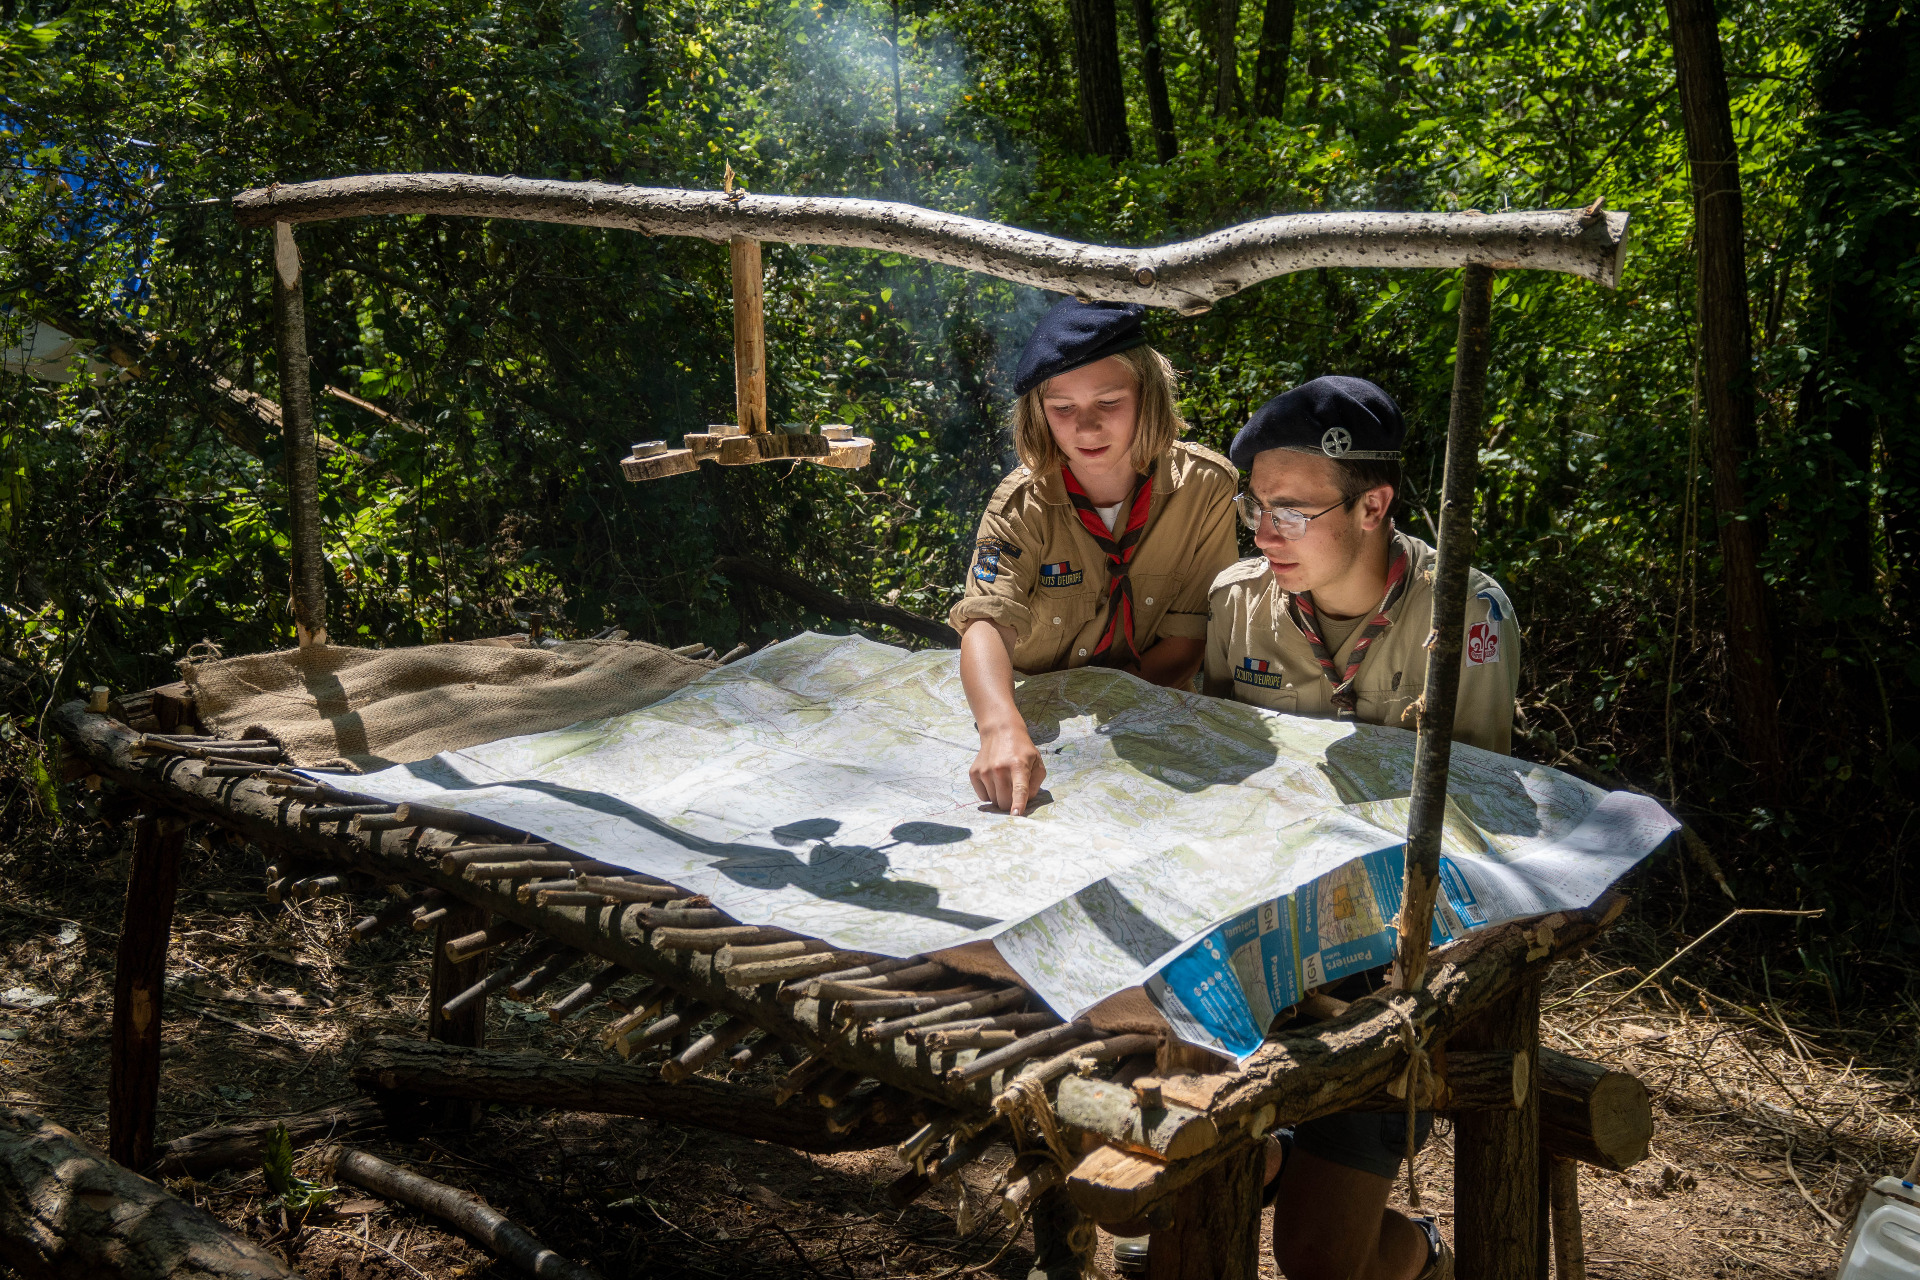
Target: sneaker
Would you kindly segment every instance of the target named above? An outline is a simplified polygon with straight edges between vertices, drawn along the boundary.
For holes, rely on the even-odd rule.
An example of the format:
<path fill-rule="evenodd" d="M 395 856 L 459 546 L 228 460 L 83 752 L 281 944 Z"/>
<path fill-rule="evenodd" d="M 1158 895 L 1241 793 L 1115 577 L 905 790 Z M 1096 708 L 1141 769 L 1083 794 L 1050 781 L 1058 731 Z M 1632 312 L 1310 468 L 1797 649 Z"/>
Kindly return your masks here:
<path fill-rule="evenodd" d="M 1454 1280 L 1454 1258 L 1450 1249 L 1442 1238 L 1435 1218 L 1423 1216 L 1411 1219 L 1426 1234 L 1429 1248 L 1429 1260 L 1424 1269 L 1416 1276 L 1415 1280 Z"/>

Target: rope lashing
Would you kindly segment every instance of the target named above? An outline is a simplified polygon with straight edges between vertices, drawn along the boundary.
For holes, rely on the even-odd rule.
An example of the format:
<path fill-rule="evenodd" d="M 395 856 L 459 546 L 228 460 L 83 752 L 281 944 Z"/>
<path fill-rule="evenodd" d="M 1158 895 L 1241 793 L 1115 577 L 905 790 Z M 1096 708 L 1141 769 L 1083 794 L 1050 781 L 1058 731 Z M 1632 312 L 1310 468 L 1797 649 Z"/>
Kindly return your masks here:
<path fill-rule="evenodd" d="M 1434 1078 L 1430 1057 L 1421 1040 L 1410 1014 L 1404 1005 L 1394 1003 L 1390 1007 L 1400 1020 L 1400 1031 L 1402 1043 L 1408 1054 L 1408 1064 L 1399 1078 L 1389 1090 L 1403 1089 L 1406 1102 L 1405 1159 L 1409 1206 L 1418 1211 L 1422 1206 L 1414 1164 L 1417 1144 L 1417 1116 L 1419 1099 L 1423 1090 L 1430 1091 Z"/>
<path fill-rule="evenodd" d="M 1035 1074 L 1025 1074 L 1010 1082 L 993 1101 L 994 1111 L 1007 1117 L 1018 1145 L 1030 1131 L 1037 1133 L 1045 1149 L 1042 1154 L 1057 1163 L 1064 1178 L 1076 1163 L 1046 1092 L 1045 1083 Z M 1068 1232 L 1068 1246 L 1080 1261 L 1082 1275 L 1088 1280 L 1113 1280 L 1097 1260 L 1097 1234 L 1091 1222 L 1083 1217 Z M 1029 1203 L 1023 1210 L 1021 1223 L 1016 1225 L 1014 1235 L 1018 1235 L 1032 1214 L 1033 1205 Z"/>

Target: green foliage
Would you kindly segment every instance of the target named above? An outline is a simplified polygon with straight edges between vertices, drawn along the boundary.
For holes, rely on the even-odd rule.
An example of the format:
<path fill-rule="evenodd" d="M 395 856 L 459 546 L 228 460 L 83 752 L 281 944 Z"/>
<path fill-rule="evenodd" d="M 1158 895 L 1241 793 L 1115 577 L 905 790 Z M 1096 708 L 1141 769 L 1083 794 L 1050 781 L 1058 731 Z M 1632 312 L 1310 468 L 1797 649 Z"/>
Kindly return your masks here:
<path fill-rule="evenodd" d="M 285 514 L 276 447 L 218 424 L 200 368 L 278 398 L 264 232 L 240 230 L 218 201 L 249 186 L 358 172 L 438 169 L 714 189 L 728 165 L 752 191 L 884 196 L 1103 242 L 1161 243 L 1270 213 L 1337 208 L 1491 208 L 1606 203 L 1633 216 L 1633 252 L 1620 290 L 1521 271 L 1500 277 L 1480 519 L 1482 561 L 1508 585 L 1526 627 L 1524 699 L 1532 755 L 1625 778 L 1675 803 L 1718 849 L 1743 895 L 1826 904 L 1840 926 L 1799 967 L 1846 988 L 1860 954 L 1920 942 L 1901 884 L 1919 756 L 1913 515 L 1920 507 L 1914 103 L 1914 23 L 1887 0 L 1726 0 L 1722 30 L 1742 153 L 1760 421 L 1747 481 L 1765 549 L 1794 779 L 1786 795 L 1754 796 L 1730 731 L 1707 453 L 1694 403 L 1692 212 L 1671 56 L 1659 7 L 1619 0 L 1480 0 L 1456 6 L 1301 0 L 1281 117 L 1214 116 L 1210 4 L 1157 0 L 1180 154 L 1153 164 L 1130 5 L 1118 6 L 1136 160 L 1084 156 L 1065 4 L 867 0 L 37 0 L 4 11 L 0 290 L 22 328 L 34 315 L 101 340 L 130 328 L 151 337 L 144 377 L 0 380 L 0 652 L 37 672 L 25 716 L 87 684 L 150 685 L 202 639 L 239 653 L 289 642 Z M 302 228 L 313 379 L 379 406 L 381 416 L 317 393 L 321 432 L 346 447 L 325 457 L 322 487 L 335 636 L 374 646 L 501 633 L 540 611 L 557 631 L 729 646 L 835 624 L 711 572 L 719 555 L 760 554 L 837 591 L 940 615 L 956 593 L 979 507 L 1011 459 L 1004 428 L 1011 363 L 1042 295 L 892 255 L 767 245 L 770 412 L 780 423 L 848 422 L 880 442 L 869 473 L 764 466 L 628 486 L 616 467 L 627 446 L 733 417 L 727 255 L 706 242 L 492 221 L 413 217 Z M 1217 447 L 1269 395 L 1320 372 L 1359 372 L 1388 386 L 1413 422 L 1405 524 L 1428 537 L 1449 396 L 1457 282 L 1445 274 L 1318 270 L 1264 283 L 1196 318 L 1155 317 L 1154 338 L 1184 372 L 1194 438 Z M 1263 4 L 1242 5 L 1240 77 L 1251 85 Z"/>
<path fill-rule="evenodd" d="M 290 1212 L 301 1213 L 327 1204 L 337 1188 L 320 1186 L 297 1177 L 293 1171 L 293 1153 L 290 1135 L 283 1124 L 277 1124 L 264 1142 L 262 1172 L 268 1188 Z"/>

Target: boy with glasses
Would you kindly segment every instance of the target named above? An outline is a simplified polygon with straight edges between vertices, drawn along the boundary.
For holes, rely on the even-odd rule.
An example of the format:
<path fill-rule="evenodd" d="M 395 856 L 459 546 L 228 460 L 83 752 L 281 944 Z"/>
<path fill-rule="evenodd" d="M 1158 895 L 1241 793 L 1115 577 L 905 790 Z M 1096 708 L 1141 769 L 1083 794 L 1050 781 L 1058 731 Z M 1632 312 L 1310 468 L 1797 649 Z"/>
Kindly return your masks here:
<path fill-rule="evenodd" d="M 1436 553 L 1428 544 L 1397 530 L 1390 515 L 1400 486 L 1405 423 L 1391 396 L 1364 378 L 1320 377 L 1264 404 L 1236 436 L 1229 456 L 1249 477 L 1235 504 L 1261 555 L 1225 569 L 1213 582 L 1204 670 L 1206 692 L 1289 713 L 1413 729 L 1412 709 L 1425 687 Z M 1268 1175 L 1276 1262 L 1288 1280 L 1451 1280 L 1453 1260 L 1432 1219 L 1412 1220 L 1385 1205 L 1407 1147 L 1404 1114 L 1340 1113 L 1303 1123 L 1269 1144 Z M 1472 569 L 1454 739 L 1498 753 L 1509 751 L 1519 671 L 1519 633 L 1506 595 L 1488 575 Z M 1415 1141 L 1424 1143 L 1431 1116 L 1420 1115 Z"/>
<path fill-rule="evenodd" d="M 1235 436 L 1230 458 L 1249 478 L 1235 505 L 1261 554 L 1227 568 L 1212 583 L 1205 669 L 1205 691 L 1285 712 L 1413 729 L 1412 707 L 1424 691 L 1436 553 L 1430 545 L 1397 530 L 1390 515 L 1401 483 L 1402 415 L 1387 392 L 1363 379 L 1328 375 L 1267 401 Z M 1470 570 L 1469 602 L 1454 739 L 1502 754 L 1509 753 L 1519 671 L 1519 636 L 1509 601 L 1492 577 Z"/>

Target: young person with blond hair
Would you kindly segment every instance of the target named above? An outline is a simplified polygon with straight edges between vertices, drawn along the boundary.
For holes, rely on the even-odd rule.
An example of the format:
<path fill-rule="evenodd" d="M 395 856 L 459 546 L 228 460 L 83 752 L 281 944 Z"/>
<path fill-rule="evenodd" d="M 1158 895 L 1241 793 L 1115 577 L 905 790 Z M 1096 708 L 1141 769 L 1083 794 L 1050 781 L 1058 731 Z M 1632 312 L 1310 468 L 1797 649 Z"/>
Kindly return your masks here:
<path fill-rule="evenodd" d="M 1117 668 L 1164 687 L 1187 687 L 1204 659 L 1210 585 L 1237 557 L 1234 505 L 1238 474 L 1226 458 L 1178 438 L 1186 427 L 1175 403 L 1175 373 L 1166 358 L 1146 344 L 1143 306 L 1066 299 L 1047 312 L 1024 348 L 1015 383 L 1014 441 L 1022 464 L 1000 484 L 983 515 L 963 597 L 949 615 L 961 639 L 961 675 L 982 742 L 969 776 L 980 799 L 1019 815 L 1047 773 L 1014 700 L 1015 673 L 1029 675 L 1093 664 Z"/>

